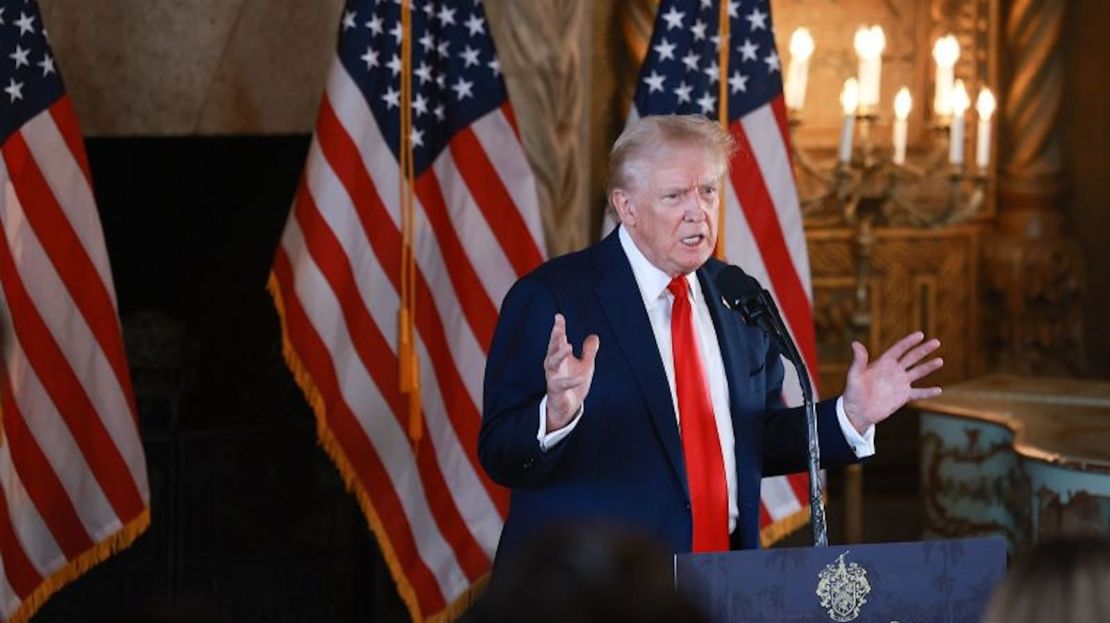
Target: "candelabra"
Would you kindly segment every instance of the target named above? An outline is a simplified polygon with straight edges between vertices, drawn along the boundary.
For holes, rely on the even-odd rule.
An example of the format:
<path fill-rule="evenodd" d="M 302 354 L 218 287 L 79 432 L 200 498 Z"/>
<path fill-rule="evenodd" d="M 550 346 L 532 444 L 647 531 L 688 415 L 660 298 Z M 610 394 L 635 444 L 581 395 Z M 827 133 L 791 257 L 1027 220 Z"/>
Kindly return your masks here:
<path fill-rule="evenodd" d="M 843 113 L 839 145 L 835 155 L 821 159 L 792 140 L 792 151 L 802 212 L 810 226 L 847 226 L 853 231 L 854 311 L 848 319 L 848 330 L 853 338 L 869 343 L 872 325 L 871 308 L 872 257 L 877 239 L 876 227 L 935 228 L 969 221 L 980 215 L 991 192 L 990 151 L 991 120 L 995 107 L 994 95 L 986 88 L 980 90 L 976 106 L 978 120 L 973 137 L 967 137 L 965 116 L 971 104 L 965 85 L 954 77 L 954 66 L 960 51 L 954 36 L 939 38 L 933 50 L 936 68 L 933 123 L 923 134 L 925 143 L 907 159 L 908 118 L 913 101 L 908 89 L 902 88 L 895 98 L 892 117 L 884 117 L 879 108 L 881 54 L 886 39 L 878 26 L 859 28 L 854 41 L 859 63 L 858 75 L 847 80 L 839 97 Z M 808 61 L 815 47 L 807 31 L 799 28 L 792 38 L 784 88 L 790 126 L 794 135 L 802 125 Z M 862 471 L 857 467 L 846 471 L 846 535 L 851 542 L 861 537 Z M 965 162 L 965 144 L 974 137 L 975 152 L 972 162 Z"/>

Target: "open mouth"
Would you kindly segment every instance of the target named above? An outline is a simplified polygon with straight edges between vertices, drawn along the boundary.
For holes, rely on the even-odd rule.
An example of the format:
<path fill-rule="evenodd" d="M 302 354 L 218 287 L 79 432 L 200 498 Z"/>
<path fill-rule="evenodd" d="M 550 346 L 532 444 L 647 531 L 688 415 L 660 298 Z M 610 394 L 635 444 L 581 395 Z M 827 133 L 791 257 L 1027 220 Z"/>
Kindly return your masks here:
<path fill-rule="evenodd" d="M 694 235 L 688 236 L 681 239 L 682 244 L 688 247 L 696 247 L 702 244 L 705 239 L 705 234 L 696 234 Z"/>

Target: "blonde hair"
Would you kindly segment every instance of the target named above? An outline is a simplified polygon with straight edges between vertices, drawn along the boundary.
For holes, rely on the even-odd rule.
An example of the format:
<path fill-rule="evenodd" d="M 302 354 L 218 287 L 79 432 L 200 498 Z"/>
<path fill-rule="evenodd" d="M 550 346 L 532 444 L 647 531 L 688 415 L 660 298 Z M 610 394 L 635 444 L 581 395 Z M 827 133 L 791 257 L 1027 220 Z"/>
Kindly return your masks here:
<path fill-rule="evenodd" d="M 1110 621 L 1110 541 L 1102 536 L 1075 536 L 1037 544 L 1027 555 L 1011 568 L 1004 580 L 996 589 L 983 619 L 983 623 L 1031 623 L 1043 621 L 1057 621 L 1061 623 L 1092 623 Z"/>
<path fill-rule="evenodd" d="M 668 146 L 687 145 L 704 147 L 710 156 L 720 161 L 722 175 L 727 172 L 731 158 L 737 148 L 733 137 L 716 122 L 701 115 L 661 115 L 644 117 L 627 125 L 624 130 L 614 143 L 609 156 L 609 166 L 605 188 L 607 199 L 615 189 L 628 189 L 640 181 L 643 174 L 641 167 L 644 161 L 663 152 Z"/>

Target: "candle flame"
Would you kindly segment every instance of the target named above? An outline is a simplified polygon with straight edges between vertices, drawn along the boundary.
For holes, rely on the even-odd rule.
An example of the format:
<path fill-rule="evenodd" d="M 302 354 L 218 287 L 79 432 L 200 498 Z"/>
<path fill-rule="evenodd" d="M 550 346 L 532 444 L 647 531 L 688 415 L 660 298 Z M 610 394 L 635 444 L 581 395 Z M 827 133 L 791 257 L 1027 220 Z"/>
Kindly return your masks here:
<path fill-rule="evenodd" d="M 960 46 L 955 36 L 951 34 L 938 38 L 934 45 L 932 54 L 936 63 L 941 66 L 948 68 L 953 67 L 958 59 L 960 54 Z"/>
<path fill-rule="evenodd" d="M 954 116 L 962 117 L 970 106 L 970 99 L 965 86 L 962 80 L 956 80 L 954 86 L 952 93 L 951 105 Z"/>
<path fill-rule="evenodd" d="M 993 94 L 989 88 L 983 87 L 980 91 L 977 100 L 976 108 L 980 118 L 988 121 L 992 116 L 996 109 L 996 100 Z"/>
<path fill-rule="evenodd" d="M 907 87 L 902 87 L 897 93 L 895 97 L 894 104 L 895 115 L 898 120 L 906 120 L 912 107 L 912 97 Z"/>
<path fill-rule="evenodd" d="M 789 49 L 792 58 L 801 61 L 809 60 L 815 48 L 815 44 L 810 32 L 807 28 L 801 27 L 795 30 L 790 38 Z"/>
<path fill-rule="evenodd" d="M 853 77 L 845 80 L 840 96 L 840 101 L 845 115 L 850 115 L 855 113 L 859 103 L 859 83 L 857 79 Z"/>
<path fill-rule="evenodd" d="M 862 59 L 875 59 L 880 57 L 885 45 L 885 35 L 880 25 L 872 26 L 862 26 L 857 29 L 854 39 L 854 45 L 857 55 Z"/>

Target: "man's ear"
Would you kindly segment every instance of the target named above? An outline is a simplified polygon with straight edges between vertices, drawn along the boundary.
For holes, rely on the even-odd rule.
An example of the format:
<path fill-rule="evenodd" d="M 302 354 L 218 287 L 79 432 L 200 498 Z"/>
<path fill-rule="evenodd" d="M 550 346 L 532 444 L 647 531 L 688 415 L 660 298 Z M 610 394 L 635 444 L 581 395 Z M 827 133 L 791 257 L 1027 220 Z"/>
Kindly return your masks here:
<path fill-rule="evenodd" d="M 635 216 L 633 207 L 628 193 L 621 189 L 614 189 L 609 196 L 609 204 L 616 214 L 620 223 L 628 225 L 634 225 L 635 221 Z"/>

